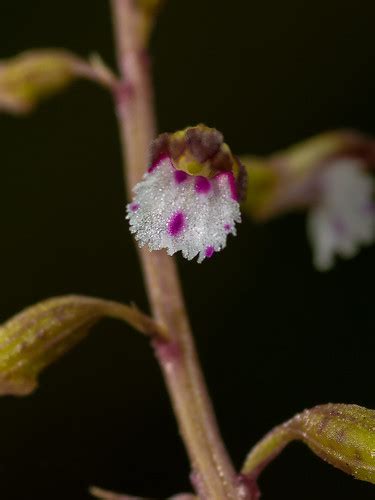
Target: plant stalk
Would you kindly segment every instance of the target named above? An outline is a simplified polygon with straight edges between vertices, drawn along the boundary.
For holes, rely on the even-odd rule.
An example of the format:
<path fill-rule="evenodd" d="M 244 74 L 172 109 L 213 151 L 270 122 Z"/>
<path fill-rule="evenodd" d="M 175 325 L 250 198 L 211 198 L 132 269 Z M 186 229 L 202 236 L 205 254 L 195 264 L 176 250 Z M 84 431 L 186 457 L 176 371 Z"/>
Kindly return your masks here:
<path fill-rule="evenodd" d="M 206 499 L 219 500 L 245 498 L 240 493 L 237 476 L 222 441 L 196 352 L 174 259 L 162 251 L 151 252 L 146 249 L 140 249 L 140 256 L 149 299 L 155 319 L 165 327 L 171 340 L 154 340 L 154 348 L 162 370 L 178 423 L 192 466 L 192 482 L 200 497 Z M 121 73 L 121 81 L 115 89 L 116 112 L 118 116 L 124 161 L 124 171 L 129 194 L 146 170 L 150 145 L 156 134 L 155 116 L 153 102 L 153 94 L 146 42 L 142 37 L 142 12 L 134 0 L 111 0 L 119 69 Z"/>

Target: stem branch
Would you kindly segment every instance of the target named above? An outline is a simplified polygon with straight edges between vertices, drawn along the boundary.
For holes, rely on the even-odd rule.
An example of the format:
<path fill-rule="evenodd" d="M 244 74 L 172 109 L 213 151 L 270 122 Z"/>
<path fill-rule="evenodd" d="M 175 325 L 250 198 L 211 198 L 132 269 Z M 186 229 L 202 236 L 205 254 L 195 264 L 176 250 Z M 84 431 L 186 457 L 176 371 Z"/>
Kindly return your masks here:
<path fill-rule="evenodd" d="M 191 332 L 174 259 L 170 257 L 163 251 L 150 252 L 146 249 L 140 249 L 140 256 L 149 298 L 155 319 L 166 327 L 171 341 L 155 340 L 154 347 L 167 385 L 181 433 L 193 467 L 192 481 L 201 498 L 216 500 L 240 498 L 236 474 L 223 444 L 198 360 Z M 122 77 L 120 84 L 115 88 L 116 107 L 119 121 L 128 191 L 140 180 L 147 166 L 149 147 L 156 133 L 152 86 L 147 53 L 141 29 L 142 13 L 133 0 L 111 0 L 119 67 Z"/>

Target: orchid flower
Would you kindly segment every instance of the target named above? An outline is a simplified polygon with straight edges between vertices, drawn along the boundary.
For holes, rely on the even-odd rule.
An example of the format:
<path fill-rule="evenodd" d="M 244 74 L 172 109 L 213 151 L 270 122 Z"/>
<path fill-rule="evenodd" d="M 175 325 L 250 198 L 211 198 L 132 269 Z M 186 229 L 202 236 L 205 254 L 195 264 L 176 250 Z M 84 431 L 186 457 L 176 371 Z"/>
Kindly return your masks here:
<path fill-rule="evenodd" d="M 375 239 L 375 214 L 373 202 L 374 186 L 372 177 L 365 170 L 359 160 L 342 158 L 333 162 L 321 175 L 319 195 L 316 202 L 309 210 L 307 221 L 308 234 L 313 248 L 315 266 L 320 270 L 327 270 L 333 266 L 335 253 L 346 259 L 355 256 L 362 245 L 371 244 Z"/>
<path fill-rule="evenodd" d="M 255 219 L 264 221 L 284 213 L 302 209 L 307 211 L 307 231 L 312 247 L 315 267 L 322 272 L 333 267 L 335 254 L 345 258 L 354 257 L 361 247 L 375 241 L 374 181 L 369 169 L 375 164 L 375 149 L 373 140 L 357 133 L 343 131 L 322 134 L 294 147 L 265 159 L 247 157 L 243 159 L 250 179 L 245 208 Z"/>
<path fill-rule="evenodd" d="M 142 180 L 134 187 L 134 199 L 127 207 L 127 218 L 130 224 L 130 229 L 141 247 L 147 245 L 150 250 L 166 249 L 169 255 L 181 251 L 183 256 L 190 260 L 197 256 L 200 263 L 225 247 L 228 234 L 236 235 L 236 223 L 241 223 L 241 217 L 239 201 L 244 191 L 246 178 L 244 169 L 240 163 L 232 154 L 228 146 L 224 143 L 222 134 L 214 129 L 200 125 L 172 134 L 162 134 L 152 145 L 150 165 Z"/>

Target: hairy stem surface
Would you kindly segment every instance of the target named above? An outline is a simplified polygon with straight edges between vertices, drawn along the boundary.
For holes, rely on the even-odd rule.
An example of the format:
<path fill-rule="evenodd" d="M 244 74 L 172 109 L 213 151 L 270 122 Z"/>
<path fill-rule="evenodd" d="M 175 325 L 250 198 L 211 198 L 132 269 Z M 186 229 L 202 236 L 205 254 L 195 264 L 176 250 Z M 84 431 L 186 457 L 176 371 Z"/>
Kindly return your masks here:
<path fill-rule="evenodd" d="M 146 249 L 140 249 L 140 256 L 149 298 L 155 319 L 166 327 L 172 341 L 155 340 L 154 347 L 164 375 L 181 433 L 192 464 L 192 482 L 200 497 L 213 500 L 228 499 L 236 499 L 240 497 L 236 474 L 222 442 L 216 421 L 199 364 L 191 332 L 174 259 L 170 257 L 163 251 L 150 252 Z M 148 56 L 140 28 L 142 15 L 134 0 L 112 0 L 112 7 L 119 68 L 122 76 L 120 84 L 115 88 L 115 96 L 124 156 L 125 172 L 129 193 L 142 176 L 146 169 L 150 144 L 155 137 L 156 130 L 152 88 Z"/>

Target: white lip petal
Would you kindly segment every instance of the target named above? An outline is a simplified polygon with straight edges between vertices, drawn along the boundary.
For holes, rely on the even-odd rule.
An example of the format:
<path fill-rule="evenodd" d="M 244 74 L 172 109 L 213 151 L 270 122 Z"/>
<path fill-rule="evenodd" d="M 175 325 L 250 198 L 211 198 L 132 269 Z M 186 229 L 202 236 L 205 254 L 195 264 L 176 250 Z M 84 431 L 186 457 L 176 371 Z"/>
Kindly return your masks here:
<path fill-rule="evenodd" d="M 308 232 L 313 248 L 315 266 L 320 270 L 327 270 L 333 266 L 335 254 L 345 258 L 350 258 L 357 254 L 361 246 L 372 243 L 375 238 L 375 219 L 372 199 L 374 190 L 373 180 L 371 176 L 363 170 L 361 161 L 349 159 L 336 160 L 322 175 L 321 184 L 321 194 L 319 199 L 308 215 L 307 226 Z"/>
<path fill-rule="evenodd" d="M 127 207 L 127 218 L 130 224 L 130 229 L 141 246 L 147 245 L 150 250 L 159 250 L 165 248 L 170 256 L 180 250 L 184 257 L 190 260 L 198 255 L 198 262 L 202 262 L 206 258 L 211 257 L 213 253 L 219 251 L 225 247 L 228 234 L 236 234 L 235 222 L 241 222 L 239 202 L 233 198 L 233 180 L 230 174 L 221 174 L 210 180 L 201 177 L 191 176 L 175 169 L 169 158 L 164 158 L 152 172 L 146 173 L 142 180 L 134 189 L 134 200 Z"/>

